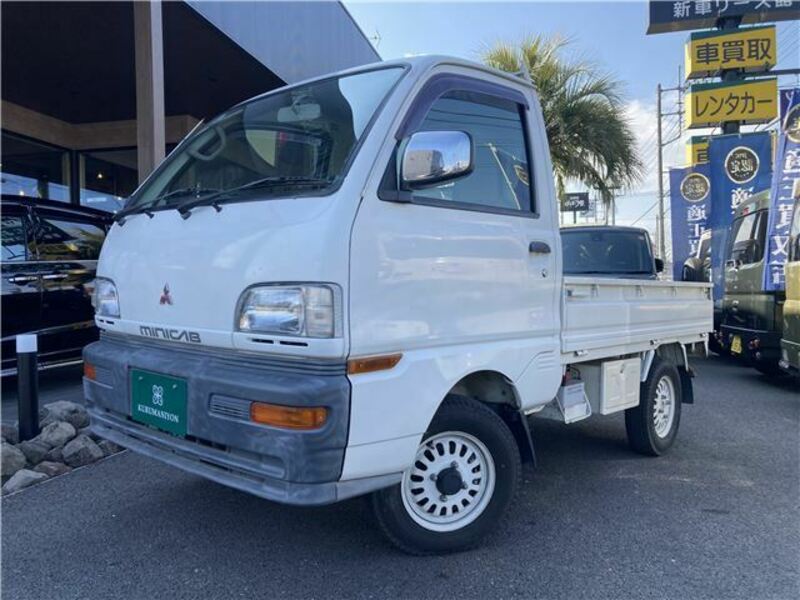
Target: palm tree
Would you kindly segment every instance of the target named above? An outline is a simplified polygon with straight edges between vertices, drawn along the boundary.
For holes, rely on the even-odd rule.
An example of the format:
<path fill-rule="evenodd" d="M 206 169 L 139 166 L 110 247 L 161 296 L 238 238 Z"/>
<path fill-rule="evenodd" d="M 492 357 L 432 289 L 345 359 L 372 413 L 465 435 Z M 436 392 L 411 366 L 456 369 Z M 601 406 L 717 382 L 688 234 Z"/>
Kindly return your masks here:
<path fill-rule="evenodd" d="M 483 60 L 487 65 L 509 72 L 527 70 L 538 93 L 543 113 L 559 194 L 563 193 L 566 180 L 577 179 L 589 187 L 598 189 L 607 199 L 612 188 L 629 186 L 641 178 L 642 164 L 636 153 L 636 142 L 633 130 L 623 111 L 622 84 L 610 75 L 603 73 L 591 62 L 564 59 L 562 51 L 569 42 L 561 37 L 536 36 L 527 39 L 517 46 L 500 42 L 483 53 Z"/>

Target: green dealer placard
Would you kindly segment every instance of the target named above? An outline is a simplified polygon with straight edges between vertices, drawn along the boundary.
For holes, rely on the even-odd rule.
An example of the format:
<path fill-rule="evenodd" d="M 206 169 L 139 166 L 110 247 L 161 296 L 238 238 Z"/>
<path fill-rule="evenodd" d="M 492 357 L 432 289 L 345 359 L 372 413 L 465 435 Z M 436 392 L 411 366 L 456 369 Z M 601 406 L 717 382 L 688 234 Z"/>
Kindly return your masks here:
<path fill-rule="evenodd" d="M 132 398 L 131 415 L 134 420 L 157 428 L 179 436 L 185 436 L 187 431 L 186 419 L 187 415 L 187 386 L 185 380 L 169 376 L 133 369 L 131 373 L 131 382 Z"/>

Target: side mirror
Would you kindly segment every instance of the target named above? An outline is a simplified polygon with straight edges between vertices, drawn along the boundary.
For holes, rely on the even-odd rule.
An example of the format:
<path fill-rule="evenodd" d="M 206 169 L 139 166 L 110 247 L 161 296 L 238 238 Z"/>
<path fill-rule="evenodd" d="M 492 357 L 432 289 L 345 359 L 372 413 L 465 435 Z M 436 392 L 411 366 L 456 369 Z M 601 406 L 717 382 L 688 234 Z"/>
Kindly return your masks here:
<path fill-rule="evenodd" d="M 655 258 L 655 268 L 657 273 L 662 273 L 664 270 L 664 263 L 663 259 L 659 258 Z"/>
<path fill-rule="evenodd" d="M 471 137 L 467 133 L 460 131 L 426 131 L 413 134 L 404 146 L 400 167 L 400 177 L 402 189 L 412 189 L 433 186 L 469 174 L 473 168 L 473 146 Z"/>

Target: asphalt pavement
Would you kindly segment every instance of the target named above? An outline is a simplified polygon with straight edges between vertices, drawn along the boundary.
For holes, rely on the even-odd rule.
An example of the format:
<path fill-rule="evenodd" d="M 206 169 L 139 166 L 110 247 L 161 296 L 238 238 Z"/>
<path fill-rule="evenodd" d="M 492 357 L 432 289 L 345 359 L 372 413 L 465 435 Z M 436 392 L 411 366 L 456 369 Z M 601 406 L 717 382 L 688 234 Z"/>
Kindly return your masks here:
<path fill-rule="evenodd" d="M 628 451 L 621 414 L 568 426 L 552 422 L 533 422 L 540 466 L 526 469 L 524 485 L 504 525 L 478 550 L 448 556 L 417 558 L 398 553 L 382 539 L 362 498 L 313 510 L 281 506 L 218 485 L 126 452 L 8 497 L 2 500 L 2 582 L 5 599 L 87 598 L 395 598 L 655 598 L 796 599 L 800 597 L 800 385 L 795 382 L 773 383 L 754 371 L 717 358 L 697 361 L 696 405 L 685 405 L 678 440 L 668 456 L 647 459 Z"/>

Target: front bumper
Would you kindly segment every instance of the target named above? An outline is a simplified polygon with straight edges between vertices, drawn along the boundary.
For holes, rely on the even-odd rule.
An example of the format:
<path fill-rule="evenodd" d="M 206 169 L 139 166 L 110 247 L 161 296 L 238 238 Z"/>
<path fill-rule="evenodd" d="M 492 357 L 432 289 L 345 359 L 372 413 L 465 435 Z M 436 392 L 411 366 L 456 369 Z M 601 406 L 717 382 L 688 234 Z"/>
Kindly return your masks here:
<path fill-rule="evenodd" d="M 86 346 L 84 360 L 95 367 L 95 379 L 84 379 L 84 389 L 92 428 L 97 434 L 134 451 L 215 481 L 268 499 L 290 504 L 307 505 L 326 504 L 396 483 L 397 477 L 387 476 L 347 482 L 339 482 L 347 443 L 350 405 L 350 387 L 344 364 L 322 361 L 267 359 L 253 354 L 140 340 L 132 336 L 104 334 L 99 342 Z M 185 379 L 187 384 L 187 435 L 182 439 L 131 420 L 130 368 L 141 369 Z M 254 423 L 249 420 L 249 406 L 253 400 L 288 406 L 326 406 L 329 418 L 321 429 L 310 431 L 293 431 Z"/>

